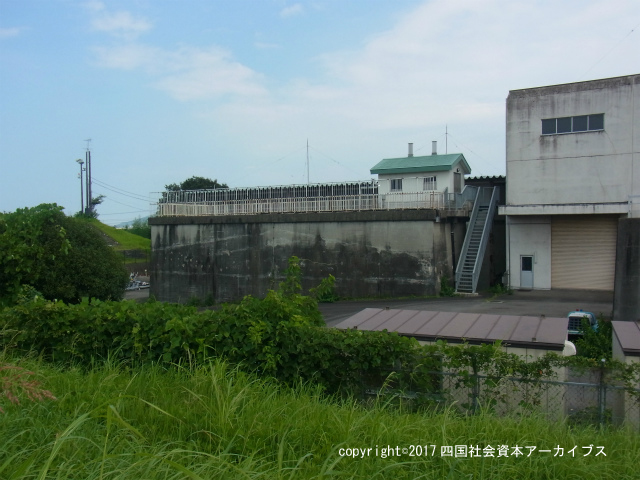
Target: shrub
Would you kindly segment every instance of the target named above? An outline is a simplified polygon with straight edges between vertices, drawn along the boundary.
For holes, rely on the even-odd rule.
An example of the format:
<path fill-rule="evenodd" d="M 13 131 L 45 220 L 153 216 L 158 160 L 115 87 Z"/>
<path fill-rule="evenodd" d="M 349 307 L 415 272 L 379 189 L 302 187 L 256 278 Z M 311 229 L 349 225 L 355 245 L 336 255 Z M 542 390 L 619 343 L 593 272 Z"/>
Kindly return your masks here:
<path fill-rule="evenodd" d="M 13 213 L 3 215 L 0 222 L 0 300 L 5 304 L 15 303 L 20 295 L 25 296 L 25 285 L 31 287 L 50 300 L 57 299 L 76 304 L 83 296 L 105 300 L 121 298 L 128 281 L 128 275 L 119 257 L 105 242 L 98 231 L 85 221 L 65 216 L 61 207 L 54 204 L 43 204 L 33 208 L 19 209 Z"/>

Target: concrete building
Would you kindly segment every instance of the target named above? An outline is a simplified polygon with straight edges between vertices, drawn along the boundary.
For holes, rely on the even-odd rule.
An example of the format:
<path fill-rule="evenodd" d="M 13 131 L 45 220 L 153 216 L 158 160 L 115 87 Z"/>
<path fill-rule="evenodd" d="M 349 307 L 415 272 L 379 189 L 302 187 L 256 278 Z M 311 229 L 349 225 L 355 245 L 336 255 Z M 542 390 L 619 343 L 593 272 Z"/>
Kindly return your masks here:
<path fill-rule="evenodd" d="M 507 262 L 508 283 L 512 288 L 529 289 L 563 288 L 613 290 L 616 266 L 616 244 L 619 219 L 637 216 L 640 204 L 640 74 L 614 78 L 510 91 L 507 99 L 506 118 L 506 204 L 499 209 L 500 214 L 506 216 Z"/>

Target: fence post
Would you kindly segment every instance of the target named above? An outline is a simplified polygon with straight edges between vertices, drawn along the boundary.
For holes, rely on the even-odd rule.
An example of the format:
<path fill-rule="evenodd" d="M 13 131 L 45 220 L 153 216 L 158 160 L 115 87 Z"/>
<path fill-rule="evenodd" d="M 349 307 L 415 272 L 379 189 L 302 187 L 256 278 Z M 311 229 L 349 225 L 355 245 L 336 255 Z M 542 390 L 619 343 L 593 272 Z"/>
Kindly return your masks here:
<path fill-rule="evenodd" d="M 598 393 L 599 417 L 599 422 L 601 426 L 604 426 L 605 422 L 606 392 L 605 373 L 605 359 L 601 359 L 600 374 Z"/>

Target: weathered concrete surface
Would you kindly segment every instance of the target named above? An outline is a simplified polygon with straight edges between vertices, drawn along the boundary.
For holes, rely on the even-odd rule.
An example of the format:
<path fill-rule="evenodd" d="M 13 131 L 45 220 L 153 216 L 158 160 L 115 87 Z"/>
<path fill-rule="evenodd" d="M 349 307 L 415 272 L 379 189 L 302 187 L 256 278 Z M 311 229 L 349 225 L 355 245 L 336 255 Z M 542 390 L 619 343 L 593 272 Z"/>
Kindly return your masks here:
<path fill-rule="evenodd" d="M 640 321 L 640 218 L 623 218 L 618 221 L 618 230 L 616 252 L 615 284 L 614 297 L 614 308 L 613 321 Z"/>
<path fill-rule="evenodd" d="M 281 281 L 290 256 L 295 255 L 302 259 L 303 289 L 313 287 L 330 274 L 336 276 L 336 289 L 341 296 L 358 297 L 375 296 L 434 295 L 438 293 L 441 275 L 453 278 L 451 242 L 451 228 L 456 236 L 455 255 L 457 259 L 464 235 L 464 223 L 441 216 L 441 222 L 435 222 L 435 210 L 408 210 L 404 211 L 322 213 L 314 214 L 285 214 L 215 217 L 162 217 L 150 219 L 152 234 L 152 294 L 162 301 L 183 302 L 193 297 L 221 302 L 238 299 L 246 295 L 262 296 Z"/>

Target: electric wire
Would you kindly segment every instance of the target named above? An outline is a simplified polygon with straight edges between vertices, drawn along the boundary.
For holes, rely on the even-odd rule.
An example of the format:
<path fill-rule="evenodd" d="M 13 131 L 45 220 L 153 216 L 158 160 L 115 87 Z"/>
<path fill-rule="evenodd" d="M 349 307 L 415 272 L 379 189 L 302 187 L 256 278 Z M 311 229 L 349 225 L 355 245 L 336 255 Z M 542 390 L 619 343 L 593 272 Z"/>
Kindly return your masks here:
<path fill-rule="evenodd" d="M 127 190 L 114 186 L 95 177 L 93 177 L 93 180 L 96 181 L 102 185 L 114 189 L 117 193 L 121 193 L 139 197 L 141 198 L 145 198 L 144 195 L 139 194 L 139 193 L 127 191 Z"/>
<path fill-rule="evenodd" d="M 132 208 L 140 208 L 136 206 L 135 206 L 120 202 L 112 198 L 107 195 L 103 195 L 105 199 L 111 202 L 114 202 L 118 204 Z"/>
<path fill-rule="evenodd" d="M 633 28 L 619 41 L 609 50 L 598 60 L 583 74 L 580 78 L 584 79 L 589 72 L 599 63 L 605 58 L 623 42 L 628 37 L 639 27 L 640 27 L 640 23 Z"/>
<path fill-rule="evenodd" d="M 146 198 L 140 195 L 127 193 L 121 193 L 124 191 L 119 191 L 114 188 L 118 187 L 111 187 L 104 183 L 94 178 L 96 177 L 92 178 L 92 183 L 96 183 L 97 185 L 110 191 L 117 194 L 131 198 L 135 200 L 140 201 L 149 202 L 149 198 Z"/>

